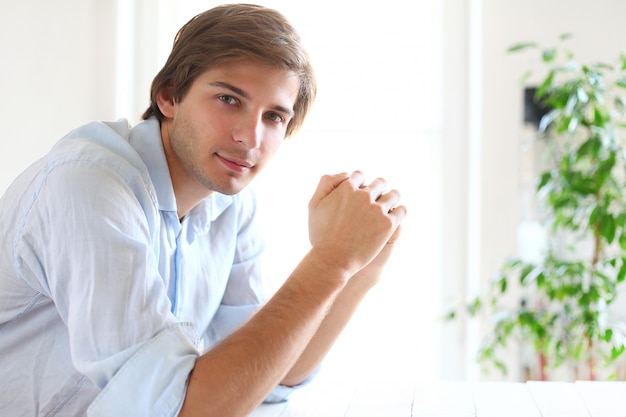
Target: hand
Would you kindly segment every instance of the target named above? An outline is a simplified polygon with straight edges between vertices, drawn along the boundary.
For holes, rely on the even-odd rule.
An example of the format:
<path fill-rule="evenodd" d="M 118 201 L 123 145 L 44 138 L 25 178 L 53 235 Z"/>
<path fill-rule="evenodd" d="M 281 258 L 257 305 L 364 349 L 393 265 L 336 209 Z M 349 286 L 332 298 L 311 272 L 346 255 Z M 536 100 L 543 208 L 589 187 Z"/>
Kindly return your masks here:
<path fill-rule="evenodd" d="M 379 253 L 368 265 L 363 268 L 353 277 L 355 281 L 359 281 L 363 285 L 370 287 L 376 284 L 379 280 L 386 264 L 392 253 L 401 231 L 401 226 L 398 226 L 391 237 Z"/>
<path fill-rule="evenodd" d="M 309 204 L 309 235 L 311 244 L 315 247 L 324 249 L 329 262 L 334 262 L 354 274 L 370 263 L 380 254 L 380 259 L 376 264 L 385 263 L 392 246 L 399 233 L 399 227 L 406 214 L 406 207 L 397 205 L 400 199 L 400 193 L 396 190 L 386 191 L 387 185 L 385 179 L 379 178 L 366 185 L 364 181 L 364 176 L 359 170 L 349 174 L 326 175 L 322 178 Z M 382 254 L 383 248 L 387 248 Z"/>

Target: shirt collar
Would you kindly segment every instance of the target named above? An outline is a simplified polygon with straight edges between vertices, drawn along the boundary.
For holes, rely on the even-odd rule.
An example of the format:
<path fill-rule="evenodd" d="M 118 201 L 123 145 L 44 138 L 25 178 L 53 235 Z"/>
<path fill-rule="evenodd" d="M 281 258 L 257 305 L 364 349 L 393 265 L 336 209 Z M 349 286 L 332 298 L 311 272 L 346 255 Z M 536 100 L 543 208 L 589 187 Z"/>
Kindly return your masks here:
<path fill-rule="evenodd" d="M 176 200 L 160 133 L 160 124 L 156 117 L 152 117 L 140 123 L 130 130 L 129 141 L 139 154 L 146 165 L 157 195 L 159 210 L 164 211 L 177 212 Z M 215 192 L 192 209 L 188 215 L 188 220 L 197 233 L 206 233 L 214 220 L 232 204 L 233 197 Z"/>

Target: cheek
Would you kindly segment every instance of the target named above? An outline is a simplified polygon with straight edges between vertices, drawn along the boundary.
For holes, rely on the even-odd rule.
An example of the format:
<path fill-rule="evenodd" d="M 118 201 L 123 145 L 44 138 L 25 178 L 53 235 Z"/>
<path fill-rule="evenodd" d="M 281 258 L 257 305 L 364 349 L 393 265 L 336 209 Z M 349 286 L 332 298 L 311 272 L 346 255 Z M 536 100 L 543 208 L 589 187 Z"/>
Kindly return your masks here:
<path fill-rule="evenodd" d="M 257 161 L 257 171 L 263 170 L 271 161 L 276 153 L 280 149 L 280 145 L 284 142 L 281 138 L 280 140 L 265 140 L 262 145 L 259 151 L 260 157 Z"/>
<path fill-rule="evenodd" d="M 270 160 L 274 156 L 279 149 L 284 140 L 281 135 L 281 137 L 273 137 L 265 141 L 262 149 L 264 160 Z"/>

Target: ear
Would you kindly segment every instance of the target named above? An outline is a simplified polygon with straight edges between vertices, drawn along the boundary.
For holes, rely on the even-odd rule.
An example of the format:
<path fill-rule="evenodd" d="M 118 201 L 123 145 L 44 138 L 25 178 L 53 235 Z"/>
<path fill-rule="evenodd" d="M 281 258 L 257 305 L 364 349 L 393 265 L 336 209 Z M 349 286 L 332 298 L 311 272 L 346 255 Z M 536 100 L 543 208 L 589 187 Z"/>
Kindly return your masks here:
<path fill-rule="evenodd" d="M 176 106 L 175 101 L 173 97 L 173 90 L 171 86 L 167 86 L 162 88 L 158 91 L 156 96 L 157 104 L 161 112 L 165 117 L 169 118 L 173 118 L 175 114 Z"/>

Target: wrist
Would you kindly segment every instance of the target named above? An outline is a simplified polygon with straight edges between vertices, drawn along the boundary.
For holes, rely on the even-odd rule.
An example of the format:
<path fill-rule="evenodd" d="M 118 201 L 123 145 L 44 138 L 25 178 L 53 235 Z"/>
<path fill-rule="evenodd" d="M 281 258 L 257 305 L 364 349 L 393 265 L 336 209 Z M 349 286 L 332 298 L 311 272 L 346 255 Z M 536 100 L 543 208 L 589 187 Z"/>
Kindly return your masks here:
<path fill-rule="evenodd" d="M 311 263 L 317 268 L 321 278 L 323 278 L 335 281 L 335 280 L 343 285 L 359 270 L 353 265 L 343 256 L 339 255 L 336 251 L 331 248 L 317 246 L 313 246 L 310 250 L 306 257 L 310 259 Z"/>

